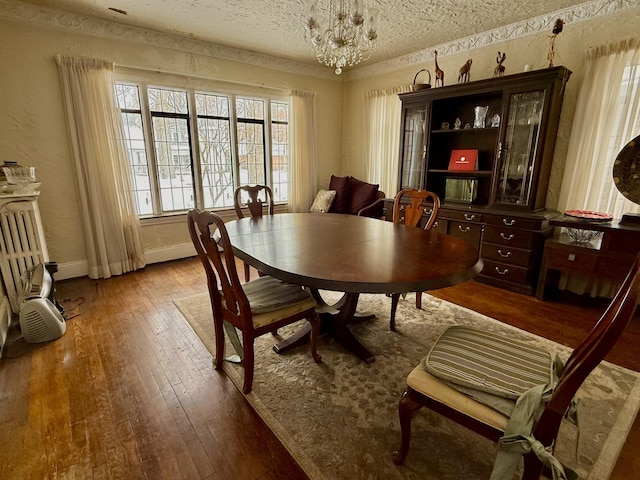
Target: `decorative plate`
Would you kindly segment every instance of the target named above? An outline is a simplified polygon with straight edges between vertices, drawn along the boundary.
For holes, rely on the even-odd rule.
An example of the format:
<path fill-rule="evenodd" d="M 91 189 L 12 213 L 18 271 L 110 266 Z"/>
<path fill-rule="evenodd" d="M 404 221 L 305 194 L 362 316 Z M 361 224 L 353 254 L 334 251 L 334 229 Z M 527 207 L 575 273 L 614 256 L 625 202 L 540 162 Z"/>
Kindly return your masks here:
<path fill-rule="evenodd" d="M 609 221 L 613 219 L 612 215 L 604 212 L 600 212 L 585 210 L 568 210 L 563 213 L 568 216 L 584 220 L 593 221 Z"/>
<path fill-rule="evenodd" d="M 636 204 L 640 204 L 640 136 L 637 136 L 626 145 L 619 153 L 614 163 L 613 170 L 613 179 L 617 188 L 622 195 L 630 201 Z"/>

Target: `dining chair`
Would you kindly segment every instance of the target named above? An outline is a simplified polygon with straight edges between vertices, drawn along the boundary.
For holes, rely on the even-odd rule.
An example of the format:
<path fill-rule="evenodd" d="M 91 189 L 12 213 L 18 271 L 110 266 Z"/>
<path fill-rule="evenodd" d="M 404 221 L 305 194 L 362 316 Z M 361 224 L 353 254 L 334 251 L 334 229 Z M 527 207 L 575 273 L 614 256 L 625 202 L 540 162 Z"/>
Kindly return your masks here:
<path fill-rule="evenodd" d="M 640 293 L 640 253 L 623 283 L 594 327 L 569 357 L 563 366 L 546 351 L 508 337 L 468 327 L 455 326 L 447 328 L 437 340 L 426 357 L 408 374 L 406 390 L 399 401 L 399 414 L 401 430 L 401 447 L 393 453 L 393 460 L 397 465 L 403 464 L 409 451 L 412 417 L 420 408 L 426 407 L 500 444 L 492 478 L 511 479 L 520 458 L 524 455 L 523 480 L 539 479 L 543 470 L 554 469 L 558 472 L 562 467 L 553 456 L 554 443 L 562 420 L 571 409 L 576 392 L 588 376 L 614 346 L 635 313 Z M 496 402 L 507 402 L 507 407 L 501 409 Z M 531 409 L 522 408 L 529 403 Z"/>
<path fill-rule="evenodd" d="M 239 219 L 244 218 L 243 208 L 248 209 L 250 216 L 255 218 L 264 216 L 263 214 L 274 215 L 274 203 L 272 191 L 268 185 L 245 185 L 237 188 L 234 193 L 234 208 Z M 244 266 L 244 273 L 246 282 L 250 281 L 250 266 L 245 261 Z"/>
<path fill-rule="evenodd" d="M 426 230 L 430 230 L 434 225 L 436 221 L 440 203 L 439 197 L 434 193 L 426 190 L 404 189 L 397 194 L 394 202 L 393 213 L 393 223 L 400 224 L 411 227 L 420 227 Z M 392 302 L 390 320 L 390 329 L 395 331 L 395 317 L 398 303 L 401 294 L 395 293 L 391 295 Z M 416 292 L 416 308 L 421 308 L 422 292 Z"/>
<path fill-rule="evenodd" d="M 242 360 L 244 368 L 243 393 L 249 393 L 252 389 L 254 366 L 254 339 L 262 335 L 302 319 L 307 319 L 311 324 L 310 346 L 313 359 L 317 364 L 321 359 L 317 352 L 316 344 L 320 326 L 320 320 L 315 310 L 316 302 L 311 295 L 299 286 L 283 282 L 270 276 L 263 276 L 244 284 L 239 281 L 234 255 L 227 254 L 233 250 L 224 222 L 220 216 L 212 212 L 194 209 L 188 212 L 188 229 L 199 258 L 204 266 L 212 308 L 215 338 L 215 352 L 214 367 L 219 370 L 222 366 L 225 345 L 223 329 L 225 321 L 242 333 Z M 217 243 L 212 237 L 217 228 L 219 239 Z"/>

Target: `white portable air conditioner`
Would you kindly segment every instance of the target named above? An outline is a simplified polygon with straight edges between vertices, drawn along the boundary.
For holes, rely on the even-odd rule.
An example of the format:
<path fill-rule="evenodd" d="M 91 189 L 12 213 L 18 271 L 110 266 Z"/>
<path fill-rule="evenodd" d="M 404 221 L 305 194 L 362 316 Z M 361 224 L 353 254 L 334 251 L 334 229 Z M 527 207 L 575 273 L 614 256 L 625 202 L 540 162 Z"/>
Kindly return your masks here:
<path fill-rule="evenodd" d="M 66 330 L 65 320 L 58 308 L 47 298 L 52 287 L 52 281 L 51 274 L 45 269 L 43 264 L 39 264 L 25 272 L 23 277 L 21 298 L 24 300 L 20 303 L 19 322 L 24 340 L 28 343 L 37 343 L 49 341 L 56 339 L 63 335 Z"/>

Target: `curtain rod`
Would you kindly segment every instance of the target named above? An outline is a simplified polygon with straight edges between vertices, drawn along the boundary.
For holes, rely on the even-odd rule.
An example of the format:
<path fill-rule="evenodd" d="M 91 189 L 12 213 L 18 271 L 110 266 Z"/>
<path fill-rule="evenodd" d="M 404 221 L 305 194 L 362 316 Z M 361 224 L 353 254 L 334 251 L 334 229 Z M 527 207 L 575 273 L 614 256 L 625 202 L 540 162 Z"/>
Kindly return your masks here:
<path fill-rule="evenodd" d="M 189 77 L 197 79 L 208 80 L 218 82 L 223 84 L 236 85 L 243 87 L 249 87 L 262 89 L 277 92 L 280 94 L 286 94 L 288 95 L 292 88 L 276 88 L 263 85 L 248 83 L 243 83 L 238 81 L 222 79 L 195 73 L 186 73 L 163 69 L 160 67 L 154 68 L 144 67 L 115 63 L 116 74 L 118 69 L 127 69 L 142 72 L 148 72 L 156 74 L 161 74 L 174 75 L 182 77 Z"/>

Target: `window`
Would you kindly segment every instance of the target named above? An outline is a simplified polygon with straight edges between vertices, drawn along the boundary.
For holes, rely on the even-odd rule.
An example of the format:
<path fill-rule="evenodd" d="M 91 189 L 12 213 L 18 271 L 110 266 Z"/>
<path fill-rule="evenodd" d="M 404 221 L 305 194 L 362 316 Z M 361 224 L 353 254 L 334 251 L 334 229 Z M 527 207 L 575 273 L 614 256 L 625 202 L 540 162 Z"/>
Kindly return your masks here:
<path fill-rule="evenodd" d="M 131 164 L 137 212 L 141 216 L 156 216 L 180 213 L 191 208 L 216 209 L 233 207 L 233 193 L 240 184 L 267 184 L 273 189 L 275 202 L 286 202 L 288 198 L 288 103 L 280 100 L 173 88 L 138 85 L 118 82 L 115 86 L 117 104 L 122 113 L 125 139 Z"/>

